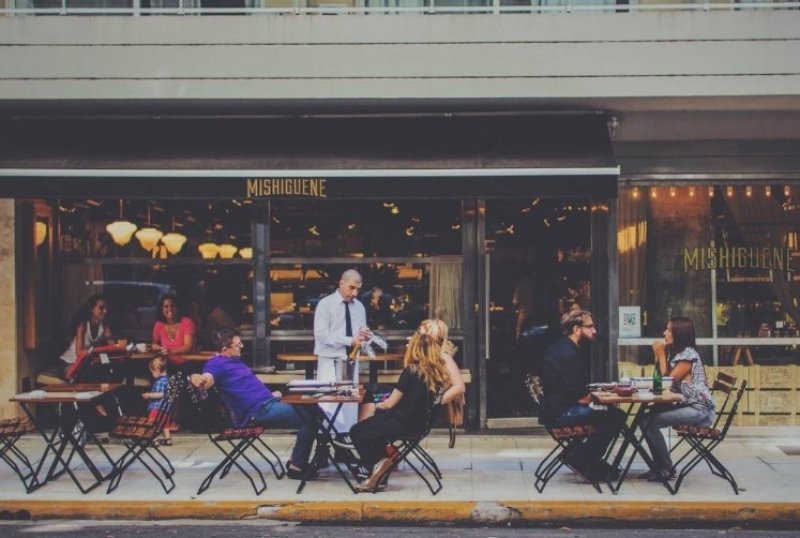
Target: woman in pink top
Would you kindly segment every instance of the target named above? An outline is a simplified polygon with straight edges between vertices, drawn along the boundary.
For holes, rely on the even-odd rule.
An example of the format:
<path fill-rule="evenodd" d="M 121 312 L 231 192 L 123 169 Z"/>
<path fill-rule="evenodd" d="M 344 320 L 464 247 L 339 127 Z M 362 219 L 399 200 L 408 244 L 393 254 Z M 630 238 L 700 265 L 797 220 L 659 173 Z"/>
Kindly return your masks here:
<path fill-rule="evenodd" d="M 181 355 L 191 353 L 195 350 L 196 334 L 196 328 L 194 322 L 188 317 L 180 317 L 176 295 L 168 294 L 161 299 L 156 313 L 156 322 L 153 328 L 152 349 L 166 359 L 170 365 L 177 366 L 188 363 Z"/>

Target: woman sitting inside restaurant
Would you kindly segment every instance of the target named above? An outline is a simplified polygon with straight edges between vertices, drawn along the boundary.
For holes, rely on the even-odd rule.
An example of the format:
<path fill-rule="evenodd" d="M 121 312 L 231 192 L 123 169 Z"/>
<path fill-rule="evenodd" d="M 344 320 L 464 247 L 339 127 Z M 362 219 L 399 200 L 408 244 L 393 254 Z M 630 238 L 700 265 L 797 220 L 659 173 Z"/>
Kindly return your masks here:
<path fill-rule="evenodd" d="M 707 383 L 704 367 L 696 348 L 696 333 L 692 320 L 686 317 L 675 317 L 670 320 L 664 333 L 664 339 L 652 343 L 657 365 L 663 376 L 673 376 L 672 391 L 683 394 L 683 400 L 678 405 L 666 404 L 655 406 L 643 422 L 643 431 L 654 463 L 653 469 L 638 477 L 651 481 L 658 481 L 675 477 L 676 471 L 670 458 L 670 453 L 660 429 L 680 425 L 688 425 L 703 427 L 711 425 L 715 418 L 715 405 Z"/>
<path fill-rule="evenodd" d="M 450 374 L 442 355 L 441 347 L 433 336 L 417 332 L 412 337 L 408 345 L 404 360 L 404 369 L 396 386 L 389 397 L 375 406 L 375 415 L 358 423 L 352 428 L 350 435 L 363 465 L 368 469 L 373 469 L 372 474 L 368 479 L 355 486 L 360 491 L 367 491 L 375 489 L 381 476 L 389 470 L 394 463 L 394 459 L 387 455 L 387 445 L 397 437 L 420 435 L 424 429 L 428 410 L 441 387 L 451 386 Z"/>
<path fill-rule="evenodd" d="M 106 298 L 101 294 L 96 294 L 89 297 L 79 310 L 75 313 L 67 326 L 59 359 L 63 362 L 59 372 L 65 380 L 67 370 L 76 362 L 77 358 L 93 346 L 105 345 L 111 336 L 111 329 L 106 320 L 108 310 Z"/>
<path fill-rule="evenodd" d="M 180 315 L 177 296 L 168 293 L 160 299 L 156 313 L 156 321 L 153 328 L 152 339 L 152 350 L 167 360 L 170 371 L 174 371 L 179 366 L 186 374 L 186 361 L 181 355 L 191 353 L 195 350 L 196 328 L 195 324 L 190 317 Z"/>

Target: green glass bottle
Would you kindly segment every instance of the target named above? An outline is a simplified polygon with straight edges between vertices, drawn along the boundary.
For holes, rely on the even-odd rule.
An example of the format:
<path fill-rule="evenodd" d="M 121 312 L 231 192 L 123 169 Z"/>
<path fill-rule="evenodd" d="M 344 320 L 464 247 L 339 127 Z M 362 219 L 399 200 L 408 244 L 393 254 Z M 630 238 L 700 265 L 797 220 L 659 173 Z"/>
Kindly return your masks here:
<path fill-rule="evenodd" d="M 659 366 L 659 362 L 660 361 L 656 360 L 655 366 L 652 379 L 653 381 L 653 395 L 662 395 L 662 381 L 663 383 L 662 374 Z"/>

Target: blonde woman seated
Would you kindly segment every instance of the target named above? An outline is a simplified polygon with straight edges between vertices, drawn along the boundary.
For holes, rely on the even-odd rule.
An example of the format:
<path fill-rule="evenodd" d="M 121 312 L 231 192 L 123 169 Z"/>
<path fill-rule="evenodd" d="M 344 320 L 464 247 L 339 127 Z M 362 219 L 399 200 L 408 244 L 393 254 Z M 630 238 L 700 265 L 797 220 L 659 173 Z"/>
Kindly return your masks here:
<path fill-rule="evenodd" d="M 444 395 L 441 403 L 444 405 L 456 399 L 465 393 L 466 387 L 460 370 L 454 358 L 457 349 L 448 338 L 449 328 L 441 319 L 427 319 L 422 321 L 416 333 L 429 335 L 435 338 L 441 349 L 441 355 L 449 374 L 451 383 Z M 364 385 L 369 389 L 359 411 L 359 421 L 365 420 L 375 414 L 376 405 L 385 400 L 391 395 L 392 388 L 382 385 L 371 387 L 369 383 Z"/>
<path fill-rule="evenodd" d="M 404 369 L 396 386 L 389 397 L 375 406 L 375 415 L 353 426 L 350 433 L 354 446 L 361 458 L 362 464 L 368 469 L 372 469 L 372 476 L 355 486 L 360 491 L 369 491 L 377 487 L 379 478 L 389 470 L 394 463 L 394 459 L 387 455 L 386 447 L 394 439 L 405 436 L 420 435 L 425 426 L 428 411 L 440 387 L 451 387 L 451 378 L 442 354 L 442 349 L 433 336 L 417 332 L 412 336 L 407 348 L 404 361 Z"/>

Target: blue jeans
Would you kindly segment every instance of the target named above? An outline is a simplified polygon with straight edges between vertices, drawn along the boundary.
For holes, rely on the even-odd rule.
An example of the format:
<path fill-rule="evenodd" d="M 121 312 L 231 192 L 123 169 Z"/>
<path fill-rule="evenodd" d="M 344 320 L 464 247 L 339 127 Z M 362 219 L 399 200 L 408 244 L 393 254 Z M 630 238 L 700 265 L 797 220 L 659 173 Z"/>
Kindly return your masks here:
<path fill-rule="evenodd" d="M 587 465 L 592 465 L 603 458 L 608 447 L 619 433 L 625 420 L 625 414 L 614 406 L 608 406 L 607 410 L 595 410 L 588 406 L 579 404 L 568 408 L 556 421 L 557 427 L 580 425 L 591 425 L 595 427 L 596 433 L 588 437 L 584 443 L 578 446 L 573 454 L 575 461 Z"/>
<path fill-rule="evenodd" d="M 669 450 L 661 430 L 662 428 L 680 425 L 688 425 L 700 427 L 706 427 L 711 425 L 715 418 L 714 410 L 703 404 L 694 404 L 686 406 L 660 406 L 656 408 L 642 420 L 642 430 L 653 460 L 655 469 L 662 470 L 673 465 L 669 455 Z"/>
<path fill-rule="evenodd" d="M 315 432 L 308 427 L 308 423 L 314 423 L 306 409 L 302 408 L 295 410 L 294 406 L 282 402 L 276 397 L 268 400 L 257 410 L 252 419 L 253 424 L 270 428 L 297 429 L 296 441 L 291 456 L 290 462 L 299 468 L 304 468 L 308 462 L 315 436 Z M 305 418 L 301 418 L 299 412 L 303 414 Z"/>

